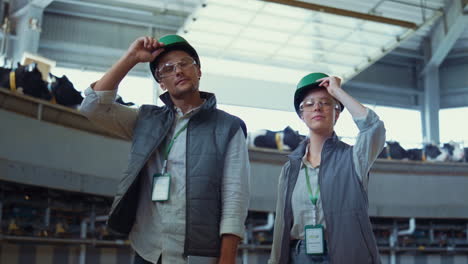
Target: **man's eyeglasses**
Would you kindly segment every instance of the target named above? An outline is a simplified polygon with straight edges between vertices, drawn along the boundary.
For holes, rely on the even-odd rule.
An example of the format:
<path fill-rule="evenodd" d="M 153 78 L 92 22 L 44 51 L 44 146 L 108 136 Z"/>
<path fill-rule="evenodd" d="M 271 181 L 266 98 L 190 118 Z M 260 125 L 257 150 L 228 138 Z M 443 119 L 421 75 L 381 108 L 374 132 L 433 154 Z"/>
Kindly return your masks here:
<path fill-rule="evenodd" d="M 195 60 L 193 58 L 189 57 L 185 57 L 180 60 L 181 61 L 175 62 L 167 63 L 158 68 L 157 71 L 158 77 L 163 78 L 175 75 L 176 73 L 176 68 L 179 67 L 179 69 L 184 70 L 193 65 L 197 64 Z"/>
<path fill-rule="evenodd" d="M 311 98 L 312 99 L 307 99 L 300 104 L 299 107 L 300 111 L 312 111 L 316 108 L 314 107 L 319 107 L 325 109 L 329 109 L 333 107 L 334 107 L 339 110 L 339 105 L 332 99 L 324 98 L 317 100 L 315 100 Z"/>

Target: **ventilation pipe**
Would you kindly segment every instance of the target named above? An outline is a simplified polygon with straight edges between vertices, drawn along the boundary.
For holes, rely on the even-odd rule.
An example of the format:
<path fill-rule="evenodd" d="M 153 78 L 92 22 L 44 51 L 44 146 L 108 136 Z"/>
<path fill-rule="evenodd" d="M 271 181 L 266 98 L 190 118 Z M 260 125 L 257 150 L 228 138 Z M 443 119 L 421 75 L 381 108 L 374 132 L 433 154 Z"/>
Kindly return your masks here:
<path fill-rule="evenodd" d="M 398 236 L 409 235 L 413 234 L 416 228 L 415 218 L 411 218 L 409 221 L 409 228 L 405 230 L 402 230 L 398 231 L 398 227 L 397 227 L 396 223 L 395 223 L 393 231 L 389 238 L 390 250 L 390 264 L 396 264 L 396 252 L 395 248 L 397 240 L 398 240 Z"/>

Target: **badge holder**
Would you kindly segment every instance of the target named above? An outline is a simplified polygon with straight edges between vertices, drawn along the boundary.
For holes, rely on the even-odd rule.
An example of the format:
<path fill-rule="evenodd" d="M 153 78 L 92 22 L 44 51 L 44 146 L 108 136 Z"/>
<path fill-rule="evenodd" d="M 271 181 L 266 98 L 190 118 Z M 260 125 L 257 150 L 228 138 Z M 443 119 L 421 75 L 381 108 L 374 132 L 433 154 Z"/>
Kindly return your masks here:
<path fill-rule="evenodd" d="M 316 198 L 312 203 L 312 224 L 304 226 L 304 239 L 306 251 L 306 255 L 323 255 L 325 252 L 325 243 L 324 230 L 323 225 L 317 224 L 317 208 L 316 206 L 317 202 Z"/>
<path fill-rule="evenodd" d="M 163 169 L 161 173 L 157 173 L 153 175 L 153 180 L 152 197 L 152 201 L 169 201 L 170 191 L 171 176 L 168 172 L 164 172 L 166 171 L 166 166 L 167 162 L 165 160 L 163 167 Z"/>
<path fill-rule="evenodd" d="M 320 225 L 306 225 L 305 228 L 305 236 L 306 254 L 311 255 L 320 255 L 324 254 L 325 250 L 324 235 L 324 230 L 323 226 L 319 224 Z"/>

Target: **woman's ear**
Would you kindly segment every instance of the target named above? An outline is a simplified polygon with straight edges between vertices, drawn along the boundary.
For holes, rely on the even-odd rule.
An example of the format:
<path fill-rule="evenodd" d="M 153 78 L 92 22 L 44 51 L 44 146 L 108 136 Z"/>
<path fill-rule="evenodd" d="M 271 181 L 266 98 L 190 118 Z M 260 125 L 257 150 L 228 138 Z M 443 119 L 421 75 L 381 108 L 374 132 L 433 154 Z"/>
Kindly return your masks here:
<path fill-rule="evenodd" d="M 339 118 L 341 113 L 341 111 L 337 109 L 335 109 L 335 120 L 334 125 L 335 125 Z"/>

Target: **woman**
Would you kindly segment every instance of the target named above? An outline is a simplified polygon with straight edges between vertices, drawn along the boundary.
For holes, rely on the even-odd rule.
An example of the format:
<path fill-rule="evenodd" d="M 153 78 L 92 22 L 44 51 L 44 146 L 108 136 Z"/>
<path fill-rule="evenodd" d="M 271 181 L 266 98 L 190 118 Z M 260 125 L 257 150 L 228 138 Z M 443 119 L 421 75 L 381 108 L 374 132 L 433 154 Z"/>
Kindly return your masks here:
<path fill-rule="evenodd" d="M 298 263 L 302 264 L 317 263 L 361 264 L 368 263 L 381 263 L 367 210 L 368 206 L 367 196 L 368 174 L 373 163 L 383 148 L 385 140 L 385 131 L 384 124 L 374 112 L 361 104 L 342 89 L 339 78 L 321 73 L 311 73 L 299 81 L 294 97 L 294 104 L 296 112 L 309 129 L 309 138 L 301 143 L 289 156 L 289 160 L 283 167 L 279 181 L 274 238 L 269 264 Z M 346 106 L 359 129 L 359 134 L 353 147 L 339 140 L 333 127 Z"/>

